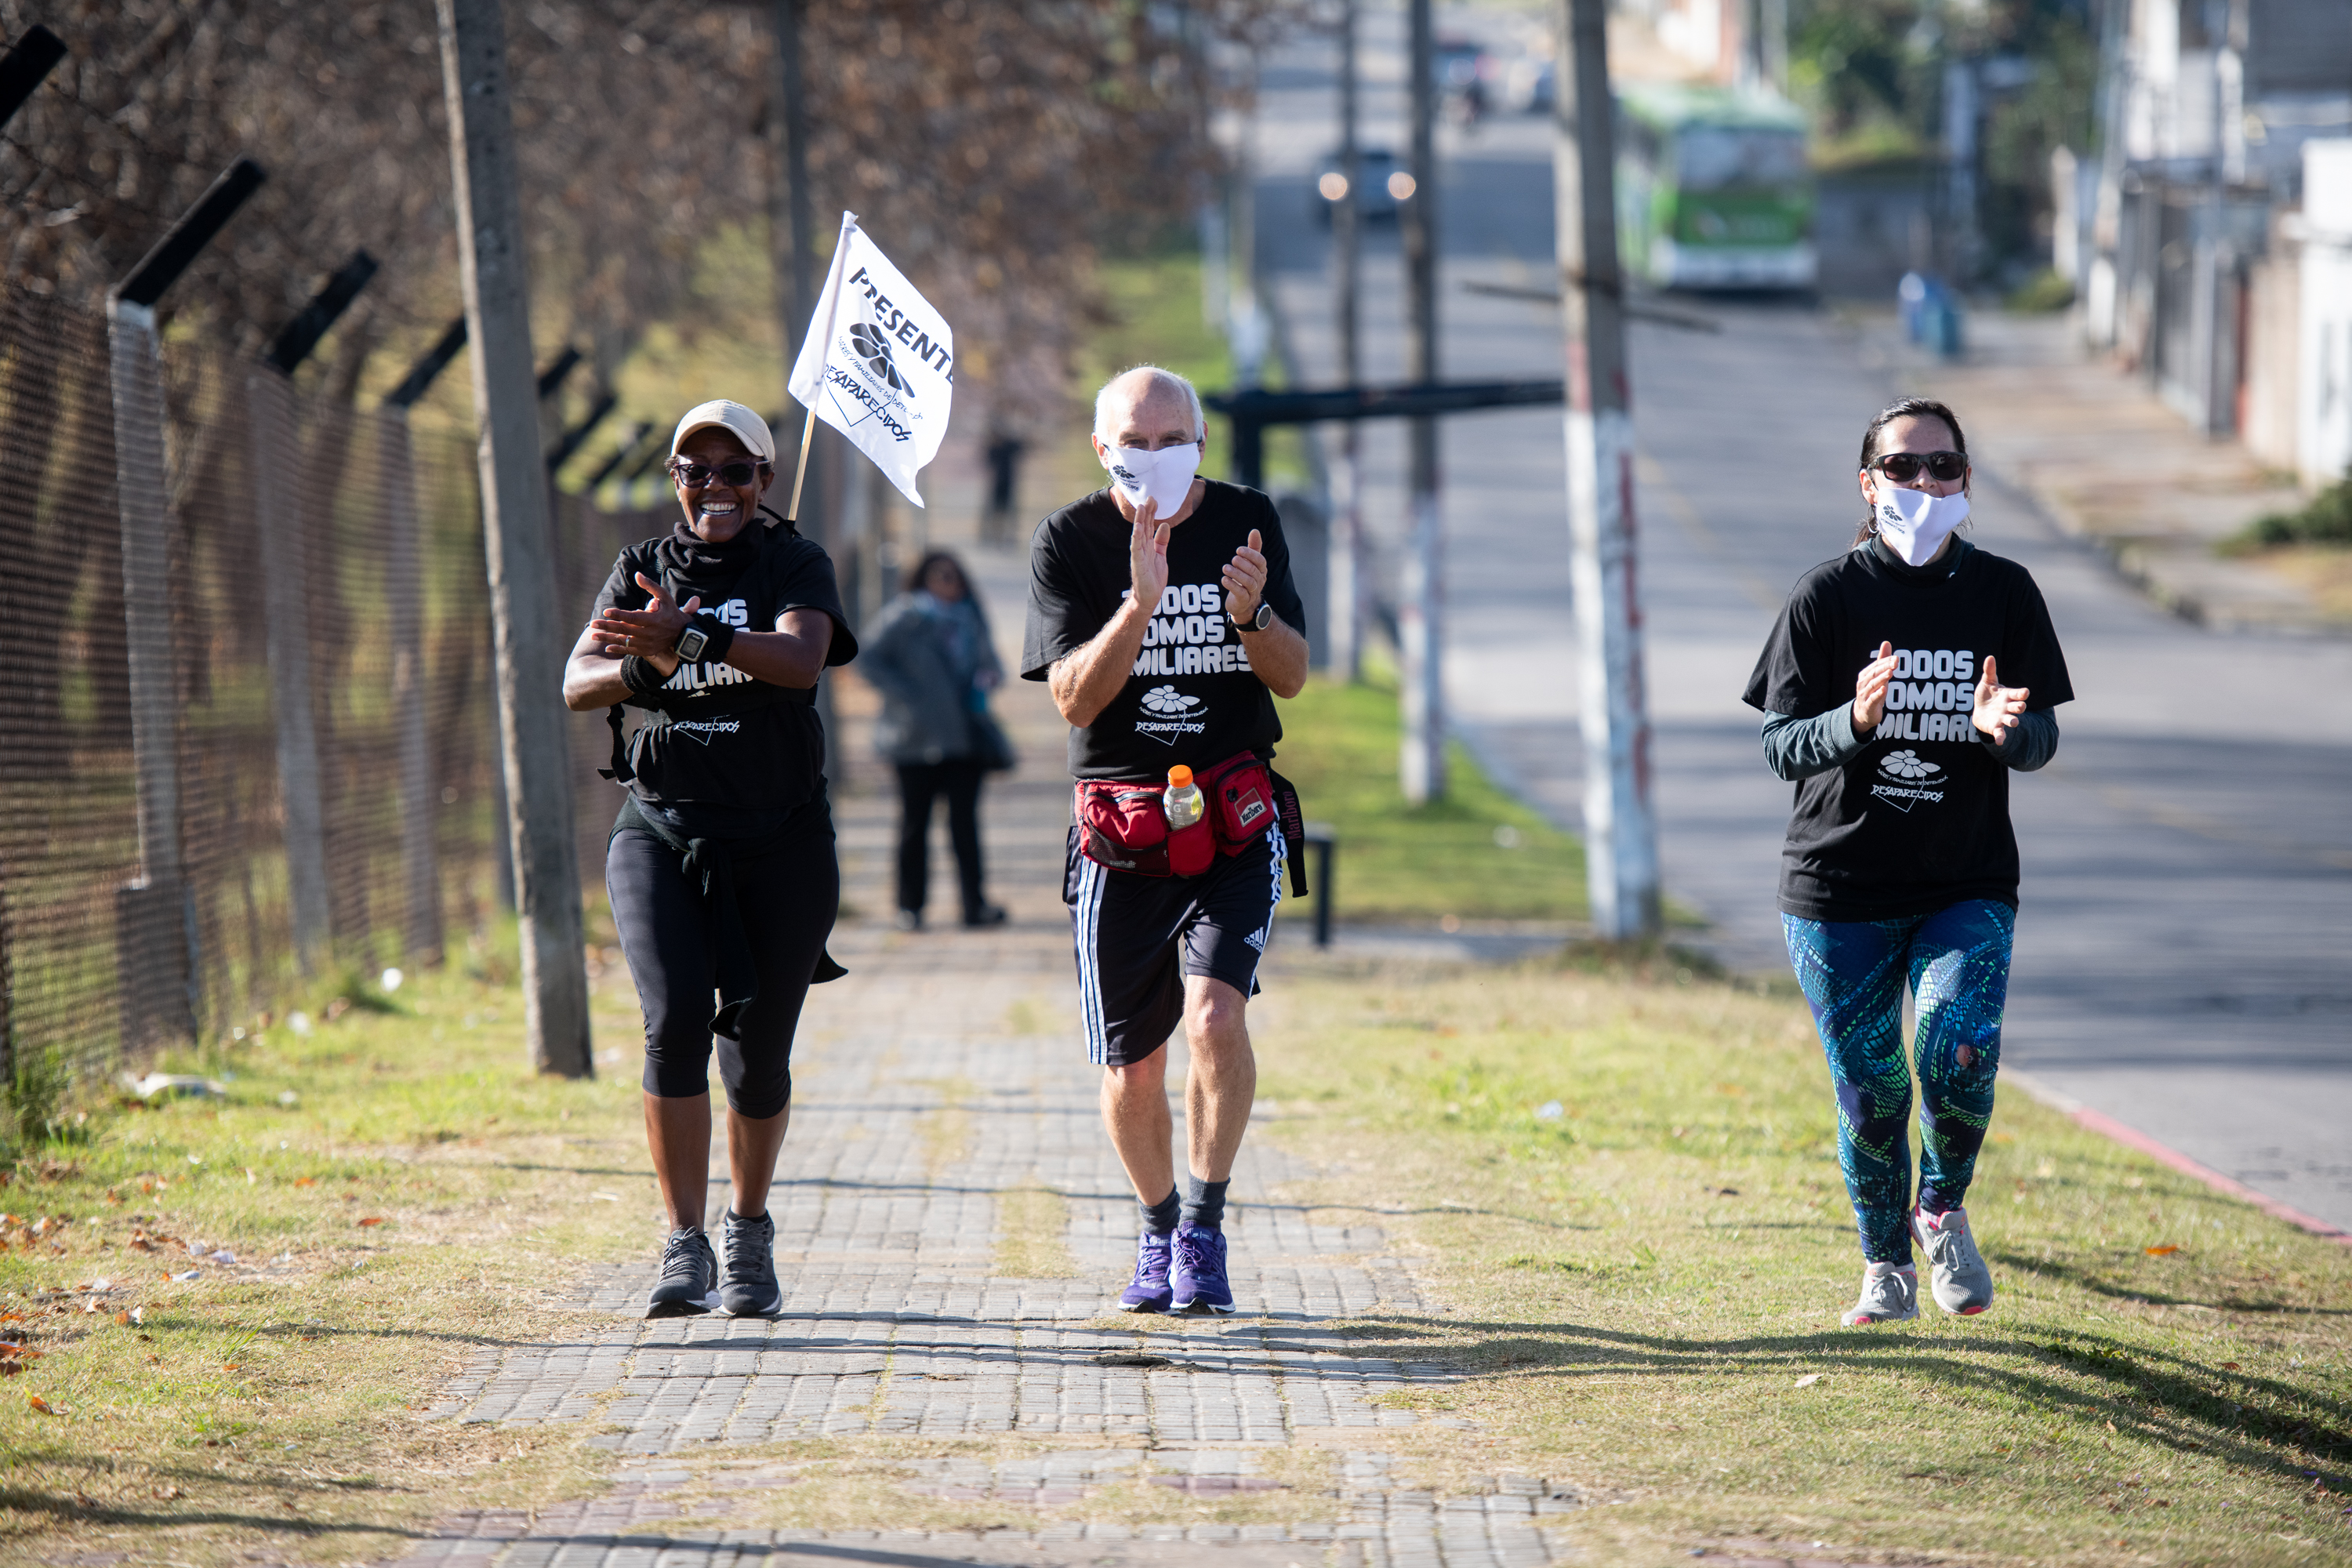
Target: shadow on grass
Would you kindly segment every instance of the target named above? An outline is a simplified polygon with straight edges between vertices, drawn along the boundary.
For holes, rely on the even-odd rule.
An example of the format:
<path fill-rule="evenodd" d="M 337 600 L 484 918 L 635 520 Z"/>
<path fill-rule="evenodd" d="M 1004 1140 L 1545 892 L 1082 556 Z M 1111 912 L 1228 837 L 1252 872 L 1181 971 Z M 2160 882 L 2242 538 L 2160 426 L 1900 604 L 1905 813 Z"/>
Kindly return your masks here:
<path fill-rule="evenodd" d="M 1565 1324 L 1456 1321 L 1404 1315 L 1349 1321 L 1342 1331 L 1349 1340 L 1428 1341 L 1427 1353 L 1466 1374 L 1528 1377 L 1786 1375 L 1793 1360 L 1853 1371 L 1906 1374 L 1968 1391 L 2007 1395 L 2050 1415 L 2101 1425 L 2189 1454 L 2212 1458 L 2302 1482 L 2309 1464 L 2352 1461 L 2352 1404 L 2269 1377 L 2201 1366 L 2178 1355 L 2091 1331 L 1980 1335 L 1972 1328 L 1966 1348 L 1949 1348 L 1910 1332 L 1841 1331 L 1720 1340 L 1683 1339 Z M 2091 1378 L 2097 1386 L 2084 1390 L 2050 1375 L 2060 1371 Z M 2267 1442 L 2289 1450 L 2289 1458 L 2260 1446 Z"/>
<path fill-rule="evenodd" d="M 0 1510 L 15 1511 L 57 1523 L 176 1530 L 191 1526 L 221 1525 L 247 1529 L 280 1538 L 314 1539 L 342 1532 L 381 1537 L 396 1542 L 438 1539 L 440 1533 L 431 1529 L 406 1528 L 360 1520 L 340 1521 L 310 1520 L 294 1514 L 242 1511 L 231 1509 L 185 1510 L 129 1506 L 26 1488 L 0 1486 Z M 153 1466 L 158 1479 L 183 1478 L 196 1484 L 219 1479 L 213 1472 Z M 71 1462 L 53 1458 L 47 1462 L 65 1469 Z M 38 1456 L 25 1456 L 26 1462 L 38 1462 Z M 315 1489 L 306 1480 L 300 1489 Z"/>
<path fill-rule="evenodd" d="M 2294 1303 L 2280 1299 L 2252 1300 L 2233 1294 L 2222 1294 L 2205 1300 L 2116 1283 L 2084 1267 L 2032 1255 L 1996 1251 L 1988 1254 L 1989 1258 L 2021 1272 L 2040 1273 L 2111 1300 L 2155 1305 L 2203 1308 L 2217 1311 L 2292 1314 L 2316 1316 L 2352 1316 L 2352 1306 L 2329 1307 Z"/>

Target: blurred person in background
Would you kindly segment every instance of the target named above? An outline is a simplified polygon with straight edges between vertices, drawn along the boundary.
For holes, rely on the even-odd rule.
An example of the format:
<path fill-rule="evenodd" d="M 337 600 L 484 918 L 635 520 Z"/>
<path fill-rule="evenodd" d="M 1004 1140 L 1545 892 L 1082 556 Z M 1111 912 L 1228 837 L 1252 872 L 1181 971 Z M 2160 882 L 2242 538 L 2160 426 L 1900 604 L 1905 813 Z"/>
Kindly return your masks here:
<path fill-rule="evenodd" d="M 722 399 L 696 406 L 677 425 L 667 466 L 683 514 L 669 533 L 623 550 L 566 664 L 562 695 L 573 711 L 608 709 L 615 740 L 611 776 L 628 789 L 607 843 L 606 878 L 613 919 L 640 996 L 645 1024 L 644 1115 L 668 1230 L 648 1318 L 701 1314 L 719 1305 L 733 1315 L 772 1316 L 782 1308 L 767 1200 L 790 1116 L 790 1052 L 809 984 L 842 974 L 824 952 L 840 898 L 815 688 L 824 668 L 848 663 L 857 653 L 827 552 L 761 502 L 775 478 L 772 433 L 751 408 Z M 724 1216 L 724 1273 L 705 1233 L 712 1115 L 708 1073 L 715 1044 L 726 1100 L 730 1205 Z M 624 707 L 646 720 L 624 740 Z"/>
<path fill-rule="evenodd" d="M 933 551 L 908 574 L 904 592 L 884 607 L 870 632 L 859 670 L 882 696 L 882 713 L 876 731 L 877 751 L 896 769 L 901 802 L 897 871 L 898 926 L 906 931 L 922 930 L 928 891 L 929 828 L 936 802 L 944 796 L 959 879 L 962 925 L 972 928 L 1002 924 L 1007 912 L 985 899 L 979 802 L 985 773 L 1011 766 L 1010 750 L 989 711 L 989 695 L 1003 679 L 987 619 L 961 563 L 949 552 Z"/>

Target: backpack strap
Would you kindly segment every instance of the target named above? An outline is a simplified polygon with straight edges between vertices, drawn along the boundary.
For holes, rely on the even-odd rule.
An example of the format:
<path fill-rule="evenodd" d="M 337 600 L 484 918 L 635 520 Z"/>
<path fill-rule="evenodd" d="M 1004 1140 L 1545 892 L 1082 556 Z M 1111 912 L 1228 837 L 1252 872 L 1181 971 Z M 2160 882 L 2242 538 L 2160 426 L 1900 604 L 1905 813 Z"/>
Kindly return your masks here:
<path fill-rule="evenodd" d="M 633 782 L 635 775 L 628 759 L 628 742 L 624 703 L 614 703 L 608 708 L 606 717 L 611 733 L 611 766 L 596 770 L 601 777 L 625 785 Z"/>

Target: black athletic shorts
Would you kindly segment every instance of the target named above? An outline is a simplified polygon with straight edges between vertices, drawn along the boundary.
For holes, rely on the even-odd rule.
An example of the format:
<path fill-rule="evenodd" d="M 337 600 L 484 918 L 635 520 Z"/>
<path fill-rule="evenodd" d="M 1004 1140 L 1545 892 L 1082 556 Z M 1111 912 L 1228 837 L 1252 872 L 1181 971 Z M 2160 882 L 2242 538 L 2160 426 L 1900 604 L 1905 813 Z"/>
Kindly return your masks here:
<path fill-rule="evenodd" d="M 1200 974 L 1225 982 L 1247 997 L 1256 992 L 1256 968 L 1271 932 L 1286 868 L 1286 846 L 1276 826 L 1236 857 L 1220 854 L 1207 873 L 1196 878 L 1158 878 L 1110 870 L 1079 853 L 1077 829 L 1071 829 L 1066 853 L 1065 897 L 1072 910 L 1083 1019 L 1090 1062 L 1113 1066 L 1135 1065 L 1160 1048 L 1182 1021 L 1184 977 Z"/>

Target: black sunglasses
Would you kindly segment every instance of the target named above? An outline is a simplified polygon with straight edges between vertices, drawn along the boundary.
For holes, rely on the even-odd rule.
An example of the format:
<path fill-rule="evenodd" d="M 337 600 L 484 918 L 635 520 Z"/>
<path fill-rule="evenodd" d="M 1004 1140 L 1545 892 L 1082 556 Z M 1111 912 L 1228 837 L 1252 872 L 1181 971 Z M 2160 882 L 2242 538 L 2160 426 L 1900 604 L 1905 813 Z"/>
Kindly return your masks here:
<path fill-rule="evenodd" d="M 738 488 L 750 485 L 755 480 L 762 465 L 751 460 L 730 461 L 713 468 L 696 462 L 673 459 L 668 466 L 670 472 L 683 488 L 693 489 L 708 488 L 715 478 L 720 484 Z"/>
<path fill-rule="evenodd" d="M 1888 453 L 1874 458 L 1868 466 L 1897 483 L 1908 483 L 1917 477 L 1923 467 L 1931 478 L 1940 483 L 1959 479 L 1968 470 L 1968 458 L 1962 452 L 1941 450 L 1930 454 Z"/>

